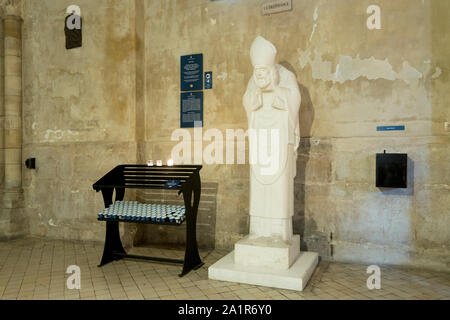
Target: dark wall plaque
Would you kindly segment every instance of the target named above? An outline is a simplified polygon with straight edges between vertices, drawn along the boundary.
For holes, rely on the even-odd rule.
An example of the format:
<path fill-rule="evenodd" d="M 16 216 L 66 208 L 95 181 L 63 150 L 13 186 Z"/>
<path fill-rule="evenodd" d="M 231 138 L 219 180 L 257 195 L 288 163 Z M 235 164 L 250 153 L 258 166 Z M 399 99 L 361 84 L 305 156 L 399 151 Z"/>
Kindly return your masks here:
<path fill-rule="evenodd" d="M 203 127 L 203 92 L 186 92 L 181 94 L 181 112 L 180 116 L 181 124 L 181 128 L 186 128 Z"/>
<path fill-rule="evenodd" d="M 203 90 L 203 54 L 195 54 L 191 55 L 181 56 L 181 91 L 196 91 Z"/>

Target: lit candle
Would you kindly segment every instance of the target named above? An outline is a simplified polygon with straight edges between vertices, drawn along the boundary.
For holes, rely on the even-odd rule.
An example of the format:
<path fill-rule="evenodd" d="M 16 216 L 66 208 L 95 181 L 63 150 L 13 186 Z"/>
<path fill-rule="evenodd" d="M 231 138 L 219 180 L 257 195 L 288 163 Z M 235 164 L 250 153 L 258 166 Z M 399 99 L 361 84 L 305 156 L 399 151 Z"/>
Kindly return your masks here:
<path fill-rule="evenodd" d="M 174 161 L 171 159 L 167 161 L 167 165 L 169 166 L 173 166 L 174 165 Z"/>
<path fill-rule="evenodd" d="M 154 166 L 154 164 L 153 160 L 148 160 L 147 163 L 148 166 Z"/>
<path fill-rule="evenodd" d="M 157 166 L 160 166 L 158 167 L 163 166 L 163 164 L 162 160 L 157 160 Z"/>

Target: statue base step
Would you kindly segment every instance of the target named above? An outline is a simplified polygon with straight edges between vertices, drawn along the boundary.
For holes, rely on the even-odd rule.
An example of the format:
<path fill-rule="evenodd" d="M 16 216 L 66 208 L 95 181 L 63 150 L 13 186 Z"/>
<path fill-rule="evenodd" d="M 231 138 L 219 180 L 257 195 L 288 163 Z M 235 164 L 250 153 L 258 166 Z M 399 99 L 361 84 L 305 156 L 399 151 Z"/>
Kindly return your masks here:
<path fill-rule="evenodd" d="M 208 270 L 209 279 L 263 286 L 290 290 L 301 291 L 305 288 L 318 263 L 318 254 L 310 252 L 301 252 L 298 258 L 290 268 L 286 270 L 278 270 L 267 268 L 252 266 L 253 267 L 236 265 L 234 259 L 235 252 L 233 251 L 213 265 Z"/>
<path fill-rule="evenodd" d="M 286 270 L 290 268 L 300 255 L 300 235 L 293 235 L 292 240 L 288 241 L 284 241 L 280 239 L 269 237 L 247 237 L 243 239 L 235 244 L 235 253 L 234 260 L 236 265 L 247 267 L 254 267 L 281 270 Z"/>

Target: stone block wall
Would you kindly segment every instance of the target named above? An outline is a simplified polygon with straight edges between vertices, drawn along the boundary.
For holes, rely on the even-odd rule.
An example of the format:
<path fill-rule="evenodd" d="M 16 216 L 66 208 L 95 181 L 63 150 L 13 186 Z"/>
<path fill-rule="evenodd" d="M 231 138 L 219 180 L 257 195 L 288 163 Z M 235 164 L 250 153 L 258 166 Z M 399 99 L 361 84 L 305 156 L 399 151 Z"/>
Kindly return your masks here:
<path fill-rule="evenodd" d="M 23 31 L 23 52 L 24 94 L 23 117 L 24 129 L 23 158 L 36 157 L 36 170 L 23 170 L 23 185 L 25 197 L 25 209 L 29 222 L 31 235 L 45 237 L 67 239 L 104 241 L 105 224 L 97 221 L 97 215 L 104 207 L 102 195 L 92 190 L 92 185 L 112 168 L 120 164 L 136 162 L 135 122 L 135 22 L 134 0 L 114 1 L 110 0 L 88 1 L 22 1 Z M 64 28 L 67 7 L 73 4 L 80 6 L 83 23 L 83 43 L 81 48 L 66 50 Z M 128 199 L 134 199 L 134 193 L 127 193 Z"/>
<path fill-rule="evenodd" d="M 247 119 L 242 104 L 242 97 L 252 72 L 248 49 L 255 37 L 261 34 L 276 45 L 280 63 L 296 74 L 302 93 L 300 123 L 302 138 L 296 167 L 294 230 L 302 236 L 302 249 L 319 251 L 323 258 L 347 261 L 412 265 L 449 270 L 450 237 L 448 208 L 450 201 L 449 131 L 443 126 L 450 118 L 449 64 L 450 48 L 449 20 L 450 4 L 447 0 L 377 0 L 371 1 L 293 0 L 293 11 L 267 16 L 261 16 L 259 0 L 234 1 L 174 0 L 161 1 L 121 0 L 78 1 L 83 17 L 83 47 L 67 51 L 64 46 L 64 11 L 71 1 L 0 0 L 0 12 L 8 4 L 20 8 L 22 18 L 23 134 L 22 159 L 37 157 L 37 171 L 22 171 L 24 213 L 17 225 L 30 225 L 22 233 L 57 238 L 92 240 L 104 240 L 104 225 L 96 221 L 96 215 L 103 207 L 102 198 L 91 189 L 92 184 L 115 165 L 155 159 L 168 160 L 177 141 L 171 141 L 172 132 L 180 127 L 180 55 L 203 52 L 205 71 L 213 71 L 214 89 L 205 91 L 205 132 L 215 128 L 225 136 L 227 129 L 247 129 Z M 215 216 L 204 211 L 205 235 L 199 242 L 229 249 L 248 232 L 248 206 L 249 168 L 247 164 L 203 163 L 202 180 L 206 185 L 217 185 Z M 384 190 L 375 187 L 375 154 L 382 151 L 408 153 L 408 189 Z M 371 3 L 381 6 L 382 30 L 369 30 L 366 26 L 367 8 Z M 131 227 L 123 233 L 128 245 L 141 239 L 140 230 Z M 0 169 L 5 167 L 5 131 L 0 129 Z M 379 125 L 406 125 L 406 131 L 376 132 Z M 5 236 L 5 224 L 13 219 L 2 211 L 0 222 L 0 237 Z M 0 91 L 0 122 L 5 127 L 4 92 Z M 198 137 L 191 143 L 203 141 L 202 151 L 212 142 Z M 2 169 L 0 181 L 12 172 Z M 129 193 L 126 198 L 135 199 L 134 193 Z"/>

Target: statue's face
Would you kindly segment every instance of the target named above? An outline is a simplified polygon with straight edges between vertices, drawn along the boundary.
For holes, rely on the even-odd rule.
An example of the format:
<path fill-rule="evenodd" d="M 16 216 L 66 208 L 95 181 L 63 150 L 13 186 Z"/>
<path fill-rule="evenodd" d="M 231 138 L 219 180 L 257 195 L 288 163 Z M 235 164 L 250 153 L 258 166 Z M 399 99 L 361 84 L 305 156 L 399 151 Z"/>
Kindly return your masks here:
<path fill-rule="evenodd" d="M 261 89 L 266 89 L 270 85 L 272 80 L 271 77 L 271 73 L 269 68 L 264 66 L 255 66 L 254 71 L 254 76 L 256 83 L 257 86 Z"/>

